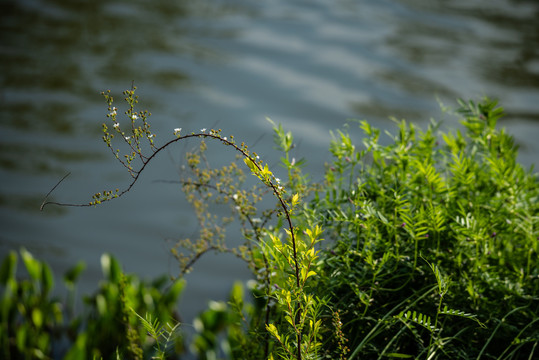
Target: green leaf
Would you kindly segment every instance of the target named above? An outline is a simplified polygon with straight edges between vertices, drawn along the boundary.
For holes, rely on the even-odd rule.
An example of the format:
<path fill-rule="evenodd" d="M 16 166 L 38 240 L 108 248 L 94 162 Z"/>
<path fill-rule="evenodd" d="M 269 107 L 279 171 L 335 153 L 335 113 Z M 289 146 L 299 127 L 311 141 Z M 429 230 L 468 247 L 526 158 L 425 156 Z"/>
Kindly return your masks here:
<path fill-rule="evenodd" d="M 43 263 L 42 266 L 41 281 L 43 286 L 42 290 L 45 295 L 49 293 L 52 289 L 54 285 L 54 279 L 53 274 L 50 268 L 47 264 Z"/>
<path fill-rule="evenodd" d="M 41 263 L 33 257 L 33 255 L 25 249 L 24 248 L 20 250 L 22 259 L 29 274 L 32 279 L 36 281 L 40 281 L 41 279 Z"/>
<path fill-rule="evenodd" d="M 121 268 L 118 261 L 114 257 L 109 254 L 103 254 L 101 257 L 101 264 L 103 273 L 108 280 L 114 283 L 119 283 L 121 274 Z"/>
<path fill-rule="evenodd" d="M 447 305 L 443 307 L 445 308 L 439 313 L 445 315 L 446 315 L 463 317 L 474 321 L 477 322 L 480 327 L 485 328 L 487 327 L 482 322 L 478 320 L 476 315 L 466 313 L 462 311 L 453 309 L 449 309 Z"/>
<path fill-rule="evenodd" d="M 151 315 L 147 313 L 145 317 L 140 316 L 132 307 L 129 308 L 132 312 L 139 320 L 142 324 L 144 328 L 148 333 L 155 341 L 159 341 L 159 337 L 160 338 L 164 331 L 163 327 L 161 326 L 159 321 L 156 317 L 153 321 Z"/>
<path fill-rule="evenodd" d="M 299 201 L 299 193 L 298 195 L 297 193 L 293 195 L 292 200 L 292 207 L 295 207 L 296 205 Z"/>
<path fill-rule="evenodd" d="M 242 309 L 243 307 L 244 290 L 241 282 L 237 281 L 238 282 L 235 282 L 233 286 L 230 294 L 230 298 L 232 303 L 236 304 L 239 309 Z"/>
<path fill-rule="evenodd" d="M 15 278 L 17 262 L 17 255 L 15 251 L 11 251 L 4 259 L 1 266 L 0 271 L 0 284 L 6 286 L 8 281 Z"/>
<path fill-rule="evenodd" d="M 244 163 L 248 166 L 251 171 L 252 174 L 256 176 L 261 180 L 263 181 L 265 180 L 262 175 L 261 172 L 256 165 L 249 157 L 245 157 L 244 159 Z"/>
<path fill-rule="evenodd" d="M 294 326 L 294 322 L 291 316 L 290 315 L 286 315 L 285 318 L 288 323 L 293 326 Z"/>
<path fill-rule="evenodd" d="M 88 333 L 84 332 L 79 334 L 76 340 L 74 345 L 70 348 L 66 355 L 65 354 L 64 360 L 71 360 L 86 359 L 87 353 L 87 348 L 86 350 L 88 339 Z"/>
<path fill-rule="evenodd" d="M 32 311 L 32 315 L 31 313 L 33 323 L 39 330 L 43 324 L 43 314 L 41 310 L 37 308 L 34 308 Z"/>
<path fill-rule="evenodd" d="M 431 332 L 439 331 L 439 329 L 437 329 L 431 324 L 431 320 L 430 316 L 425 315 L 421 313 L 419 313 L 415 311 L 408 311 L 405 313 L 401 312 L 400 314 L 395 316 L 395 317 L 404 321 L 405 320 L 413 322 L 425 328 Z"/>
<path fill-rule="evenodd" d="M 28 331 L 27 332 L 29 325 L 27 324 L 24 326 L 19 327 L 16 331 L 16 343 L 17 347 L 21 354 L 25 353 L 26 347 L 26 343 L 27 339 Z"/>
<path fill-rule="evenodd" d="M 378 217 L 385 225 L 389 224 L 388 220 L 387 219 L 380 211 L 376 211 L 376 213 Z"/>
<path fill-rule="evenodd" d="M 273 323 L 269 323 L 271 324 L 266 324 L 266 328 L 268 332 L 272 335 L 279 341 L 281 340 L 281 338 L 276 327 Z"/>
<path fill-rule="evenodd" d="M 80 275 L 85 268 L 86 267 L 85 262 L 81 261 L 67 271 L 64 276 L 64 281 L 68 287 L 73 287 L 77 280 Z"/>
<path fill-rule="evenodd" d="M 413 358 L 413 355 L 398 353 L 389 353 L 387 354 L 384 355 L 388 357 L 399 358 Z"/>
<path fill-rule="evenodd" d="M 164 302 L 168 304 L 175 303 L 180 295 L 183 291 L 187 282 L 183 279 L 178 279 L 171 285 L 164 298 Z"/>

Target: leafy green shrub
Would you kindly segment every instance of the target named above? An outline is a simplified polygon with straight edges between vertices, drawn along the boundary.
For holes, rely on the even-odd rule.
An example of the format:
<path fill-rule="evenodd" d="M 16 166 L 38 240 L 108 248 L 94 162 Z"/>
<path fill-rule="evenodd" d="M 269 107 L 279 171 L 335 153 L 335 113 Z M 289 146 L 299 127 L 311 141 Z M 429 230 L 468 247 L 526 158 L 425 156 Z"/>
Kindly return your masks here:
<path fill-rule="evenodd" d="M 54 281 L 50 267 L 36 259 L 26 249 L 21 249 L 20 254 L 29 277 L 20 281 L 16 279 L 18 257 L 16 253 L 12 251 L 3 259 L 0 275 L 0 285 L 3 293 L 1 301 L 0 324 L 1 324 L 0 339 L 1 356 L 6 359 L 17 358 L 27 359 L 46 358 L 55 351 L 52 344 L 57 330 L 62 326 L 64 319 L 63 308 L 60 301 L 50 297 Z"/>
<path fill-rule="evenodd" d="M 126 194 L 135 184 L 149 162 L 164 149 L 187 138 L 200 138 L 200 147 L 186 154 L 187 168 L 179 182 L 195 210 L 200 226 L 199 239 L 182 239 L 172 251 L 179 261 L 181 277 L 207 252 L 232 252 L 245 261 L 253 273 L 254 283 L 250 288 L 252 307 L 238 285 L 234 287 L 229 304 L 215 303 L 195 321 L 196 334 L 191 347 L 199 358 L 338 359 L 401 357 L 423 359 L 484 358 L 508 359 L 533 358 L 538 342 L 538 252 L 539 185 L 536 175 L 523 169 L 516 161 L 517 149 L 510 135 L 495 128 L 503 110 L 487 98 L 479 104 L 460 102 L 465 132 L 441 132 L 434 122 L 424 132 L 402 120 L 389 146 L 379 144 L 380 132 L 364 121 L 358 123 L 365 136 L 362 150 L 358 150 L 349 132 L 340 130 L 329 147 L 334 159 L 328 166 L 323 184 L 313 183 L 302 171 L 303 162 L 292 158 L 293 134 L 274 124 L 275 143 L 282 153 L 281 164 L 287 171 L 288 180 L 280 181 L 256 153 L 215 129 L 183 134 L 179 128 L 173 131 L 176 138 L 158 147 L 148 121 L 150 112 L 136 110 L 135 88 L 126 91 L 128 125 L 121 124 L 109 92 L 104 93 L 113 127 L 103 124 L 104 142 L 133 178 L 125 189 L 96 193 L 88 204 L 43 203 L 61 205 L 94 206 Z M 220 143 L 238 155 L 235 161 L 221 168 L 210 168 L 205 160 L 206 140 Z M 238 219 L 245 243 L 232 249 L 227 245 L 225 227 L 233 220 Z M 226 216 L 220 218 L 210 213 L 211 202 L 231 207 Z M 260 183 L 246 190 L 243 162 Z M 275 206 L 261 210 L 260 201 L 266 195 L 274 196 Z M 147 330 L 152 326 L 152 316 L 139 319 Z"/>
<path fill-rule="evenodd" d="M 81 314 L 75 314 L 73 308 L 75 285 L 84 267 L 84 263 L 79 263 L 67 272 L 63 279 L 68 291 L 67 300 L 62 300 L 52 295 L 54 279 L 49 266 L 35 258 L 26 249 L 21 249 L 20 254 L 26 269 L 27 277 L 21 278 L 17 276 L 17 253 L 12 251 L 3 261 L 0 273 L 0 285 L 3 293 L 1 305 L 0 324 L 1 357 L 5 359 L 47 359 L 54 358 L 73 359 L 116 358 L 117 354 L 126 358 L 141 359 L 165 351 L 159 346 L 155 350 L 156 339 L 147 338 L 146 334 L 137 317 L 133 312 L 158 314 L 159 322 L 174 324 L 178 322 L 175 307 L 184 286 L 184 281 L 177 281 L 170 285 L 166 278 L 157 279 L 149 284 L 140 281 L 136 276 L 123 274 L 120 265 L 114 257 L 106 254 L 101 257 L 102 267 L 105 277 L 96 293 L 84 299 L 85 309 Z M 177 332 L 172 332 L 169 343 L 175 346 L 174 353 L 182 352 L 182 339 Z"/>
<path fill-rule="evenodd" d="M 531 356 L 538 341 L 538 244 L 539 188 L 536 175 L 523 169 L 516 161 L 517 152 L 512 138 L 503 130 L 496 130 L 496 122 L 502 115 L 502 109 L 488 99 L 481 103 L 463 103 L 459 112 L 464 118 L 465 133 L 437 133 L 437 124 L 432 124 L 424 132 L 403 121 L 391 144 L 383 147 L 378 141 L 380 132 L 365 122 L 359 123 L 366 136 L 363 150 L 357 150 L 349 134 L 341 132 L 330 146 L 334 161 L 328 166 L 325 191 L 308 205 L 308 218 L 318 218 L 327 238 L 333 240 L 325 257 L 325 273 L 320 278 L 320 290 L 331 292 L 330 309 L 339 309 L 343 320 L 343 331 L 352 351 L 350 358 L 364 357 L 403 356 L 418 358 L 517 358 Z"/>

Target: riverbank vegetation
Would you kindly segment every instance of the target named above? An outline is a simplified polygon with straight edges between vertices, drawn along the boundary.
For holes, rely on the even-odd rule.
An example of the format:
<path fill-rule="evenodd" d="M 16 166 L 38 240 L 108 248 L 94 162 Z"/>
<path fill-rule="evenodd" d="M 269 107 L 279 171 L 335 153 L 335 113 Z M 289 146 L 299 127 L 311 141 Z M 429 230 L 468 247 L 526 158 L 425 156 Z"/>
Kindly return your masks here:
<path fill-rule="evenodd" d="M 517 147 L 509 134 L 496 126 L 504 111 L 493 100 L 459 102 L 463 130 L 442 131 L 434 121 L 425 130 L 403 120 L 387 145 L 380 143 L 381 131 L 362 120 L 334 133 L 329 150 L 333 160 L 326 165 L 324 181 L 316 182 L 303 172 L 304 160 L 293 158 L 294 135 L 274 123 L 274 140 L 287 178 L 278 179 L 260 155 L 220 130 L 204 129 L 195 132 L 173 129 L 170 141 L 158 146 L 150 127 L 150 112 L 138 110 L 134 87 L 124 93 L 127 103 L 124 122 L 109 91 L 103 94 L 108 104 L 108 122 L 103 125 L 103 141 L 133 179 L 126 187 L 95 194 L 87 204 L 67 204 L 46 200 L 42 206 L 94 206 L 126 195 L 149 164 L 161 151 L 189 138 L 200 139 L 197 147 L 186 154 L 186 167 L 179 182 L 198 219 L 200 230 L 197 239 L 181 239 L 171 251 L 178 261 L 181 274 L 172 283 L 164 277 L 147 284 L 133 275 L 123 274 L 119 263 L 109 254 L 102 256 L 104 279 L 96 293 L 85 298 L 84 312 L 75 314 L 72 310 L 75 283 L 84 266 L 78 264 L 64 276 L 67 300 L 53 298 L 51 269 L 24 249 L 5 258 L 0 273 L 2 292 L 0 338 L 3 358 L 105 358 L 292 359 L 533 359 L 539 352 L 539 272 L 538 265 L 539 213 L 539 183 L 534 169 L 526 170 L 517 161 Z M 197 260 L 211 252 L 231 252 L 245 261 L 252 273 L 252 281 L 233 285 L 228 302 L 213 302 L 195 320 L 189 335 L 175 309 L 185 284 L 183 275 L 196 269 Z M 232 162 L 216 168 L 205 161 L 207 148 L 212 141 L 230 150 Z M 233 247 L 227 242 L 226 227 L 234 221 L 240 224 L 243 244 Z M 17 261 L 21 258 L 27 275 L 17 277 Z M 225 216 L 211 212 L 217 207 L 230 207 Z M 356 126 L 364 135 L 353 135 Z"/>

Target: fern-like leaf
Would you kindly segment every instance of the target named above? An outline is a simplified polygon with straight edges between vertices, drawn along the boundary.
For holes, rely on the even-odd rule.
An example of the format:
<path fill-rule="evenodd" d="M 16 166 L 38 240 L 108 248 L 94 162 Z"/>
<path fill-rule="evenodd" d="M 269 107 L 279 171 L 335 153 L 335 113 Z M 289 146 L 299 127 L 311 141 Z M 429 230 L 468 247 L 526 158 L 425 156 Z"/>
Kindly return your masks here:
<path fill-rule="evenodd" d="M 434 206 L 430 203 L 428 209 L 428 216 L 430 220 L 432 226 L 435 232 L 439 232 L 438 233 L 446 229 L 445 222 L 446 221 L 445 216 L 443 210 L 440 206 Z"/>
<path fill-rule="evenodd" d="M 402 312 L 394 317 L 404 321 L 405 320 L 410 321 L 419 325 L 425 328 L 431 332 L 435 332 L 441 330 L 436 328 L 432 324 L 430 316 L 410 310 L 406 312 Z"/>
<path fill-rule="evenodd" d="M 462 317 L 475 321 L 481 328 L 486 328 L 486 324 L 485 326 L 481 321 L 477 319 L 477 316 L 472 314 L 466 313 L 462 311 L 454 309 L 449 309 L 447 305 L 446 305 L 442 311 L 439 313 L 443 315 L 456 316 Z"/>
<path fill-rule="evenodd" d="M 131 311 L 137 316 L 147 332 L 154 340 L 158 342 L 160 337 L 162 336 L 165 330 L 163 328 L 160 324 L 159 320 L 157 318 L 152 320 L 151 314 L 147 314 L 143 317 L 137 313 L 134 309 L 130 308 Z"/>

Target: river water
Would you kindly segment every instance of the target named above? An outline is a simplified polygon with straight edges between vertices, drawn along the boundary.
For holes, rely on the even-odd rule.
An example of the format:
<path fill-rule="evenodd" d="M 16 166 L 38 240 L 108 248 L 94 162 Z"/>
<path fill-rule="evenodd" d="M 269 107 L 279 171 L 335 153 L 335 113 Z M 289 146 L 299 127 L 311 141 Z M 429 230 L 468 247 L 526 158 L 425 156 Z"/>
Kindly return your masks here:
<path fill-rule="evenodd" d="M 187 132 L 216 127 L 246 143 L 276 166 L 277 160 L 272 149 L 272 133 L 266 115 L 296 134 L 295 156 L 308 158 L 307 172 L 319 181 L 328 155 L 329 131 L 343 126 L 348 118 L 365 119 L 383 129 L 392 127 L 389 115 L 425 125 L 431 117 L 445 121 L 447 128 L 457 127 L 456 118 L 440 112 L 437 98 L 449 106 L 456 106 L 456 97 L 478 99 L 486 95 L 499 98 L 509 115 L 501 122 L 521 145 L 520 160 L 527 166 L 537 163 L 539 152 L 539 3 L 534 0 L 371 0 L 294 0 L 253 1 L 87 0 L 83 1 L 41 0 L 2 0 L 0 15 L 0 105 L 0 255 L 23 246 L 48 263 L 60 274 L 81 259 L 89 265 L 82 279 L 81 292 L 87 293 L 95 289 L 100 276 L 99 256 L 106 251 L 116 255 L 126 271 L 148 278 L 163 274 L 177 275 L 177 266 L 169 251 L 175 239 L 194 235 L 194 216 L 178 187 L 154 180 L 178 180 L 177 166 L 186 147 L 180 145 L 158 159 L 126 197 L 97 208 L 38 208 L 44 196 L 65 173 L 72 173 L 53 194 L 54 201 L 87 202 L 92 193 L 126 185 L 130 179 L 101 142 L 101 123 L 106 121 L 106 105 L 99 92 L 109 88 L 118 100 L 134 80 L 141 98 L 140 107 L 152 111 L 151 121 L 158 145 L 173 137 L 172 129 L 180 127 Z M 191 275 L 179 309 L 189 318 L 204 307 L 209 299 L 224 300 L 233 280 L 249 278 L 246 267 L 231 256 L 210 254 L 203 258 Z M 233 155 L 216 154 L 215 163 L 233 159 Z"/>

